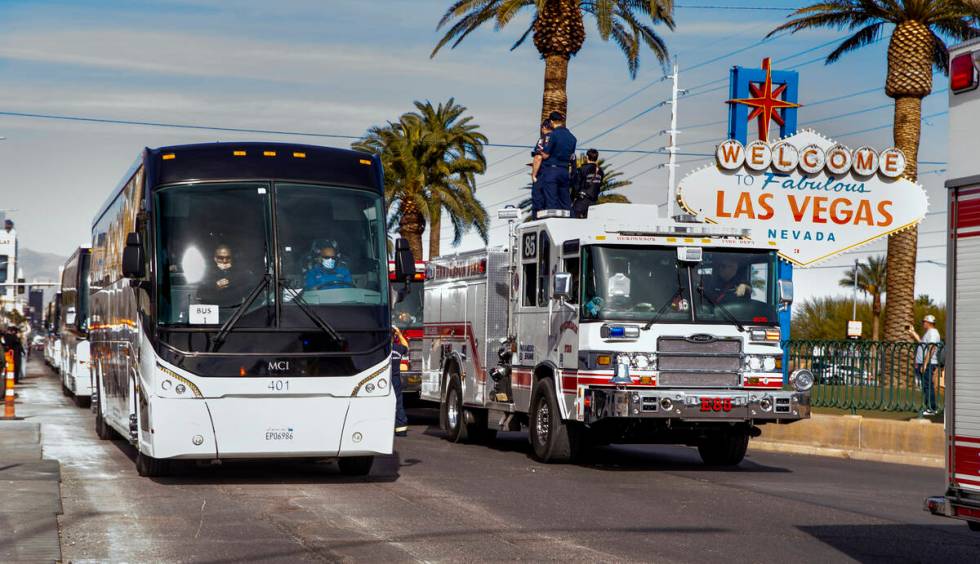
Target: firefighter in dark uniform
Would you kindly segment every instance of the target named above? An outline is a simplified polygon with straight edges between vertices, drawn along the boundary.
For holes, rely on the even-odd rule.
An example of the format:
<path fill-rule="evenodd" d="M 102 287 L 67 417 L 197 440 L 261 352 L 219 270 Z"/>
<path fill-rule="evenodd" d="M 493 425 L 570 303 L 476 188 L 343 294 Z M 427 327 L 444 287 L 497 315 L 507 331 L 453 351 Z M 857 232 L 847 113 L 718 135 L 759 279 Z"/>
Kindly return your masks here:
<path fill-rule="evenodd" d="M 540 136 L 534 148 L 531 153 L 532 159 L 532 168 L 531 172 L 532 188 L 531 200 L 532 206 L 532 218 L 536 216 L 537 212 L 545 208 L 545 204 L 543 190 L 539 177 L 541 165 L 544 159 L 543 154 L 543 150 L 548 141 L 553 128 L 550 120 L 544 120 L 541 125 L 540 130 Z"/>
<path fill-rule="evenodd" d="M 406 339 L 398 328 L 393 326 L 393 335 L 391 369 L 391 379 L 396 399 L 395 422 L 395 436 L 403 437 L 407 436 L 408 426 L 407 416 L 404 407 L 404 403 L 402 391 L 401 366 L 403 359 L 407 358 L 408 348 L 408 343 Z"/>
<path fill-rule="evenodd" d="M 578 218 L 587 218 L 589 207 L 597 203 L 605 173 L 598 164 L 598 151 L 590 148 L 586 153 L 586 163 L 578 169 L 573 182 L 572 193 L 573 206 L 572 216 Z"/>
<path fill-rule="evenodd" d="M 543 162 L 538 178 L 543 192 L 545 209 L 571 210 L 570 179 L 570 168 L 575 155 L 577 140 L 573 134 L 564 126 L 565 116 L 559 112 L 553 111 L 548 117 L 554 127 L 542 151 Z"/>

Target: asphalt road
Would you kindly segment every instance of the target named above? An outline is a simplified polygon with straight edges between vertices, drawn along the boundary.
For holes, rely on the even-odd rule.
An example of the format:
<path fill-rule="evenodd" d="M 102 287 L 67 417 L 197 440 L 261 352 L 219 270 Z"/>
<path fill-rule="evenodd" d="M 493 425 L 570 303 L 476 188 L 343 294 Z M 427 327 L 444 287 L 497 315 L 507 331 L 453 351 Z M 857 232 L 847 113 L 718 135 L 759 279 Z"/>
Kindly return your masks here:
<path fill-rule="evenodd" d="M 692 448 L 648 446 L 613 446 L 599 450 L 589 465 L 548 466 L 532 461 L 525 433 L 506 433 L 491 446 L 451 444 L 445 441 L 431 410 L 416 410 L 409 437 L 396 439 L 396 454 L 377 461 L 369 478 L 346 478 L 329 462 L 248 462 L 193 468 L 171 479 L 144 479 L 136 474 L 133 448 L 122 441 L 104 442 L 95 437 L 91 413 L 62 396 L 56 376 L 40 364 L 32 363 L 19 414 L 43 422 L 45 456 L 61 459 L 64 514 L 59 518 L 64 561 L 203 562 L 368 560 L 373 561 L 455 561 L 520 560 L 701 562 L 723 560 L 731 562 L 980 562 L 980 534 L 971 533 L 963 523 L 932 516 L 920 510 L 923 498 L 942 491 L 942 470 L 818 457 L 752 452 L 736 470 L 705 468 Z"/>

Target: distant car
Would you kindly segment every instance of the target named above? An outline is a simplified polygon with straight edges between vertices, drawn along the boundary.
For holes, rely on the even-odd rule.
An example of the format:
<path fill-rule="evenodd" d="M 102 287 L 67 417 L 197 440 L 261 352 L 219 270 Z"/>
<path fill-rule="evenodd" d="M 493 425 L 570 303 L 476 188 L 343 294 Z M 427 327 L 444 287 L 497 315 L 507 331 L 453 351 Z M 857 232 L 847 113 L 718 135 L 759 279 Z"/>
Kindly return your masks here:
<path fill-rule="evenodd" d="M 32 338 L 31 345 L 32 350 L 37 351 L 43 351 L 46 343 L 46 337 L 39 335 L 37 335 Z"/>

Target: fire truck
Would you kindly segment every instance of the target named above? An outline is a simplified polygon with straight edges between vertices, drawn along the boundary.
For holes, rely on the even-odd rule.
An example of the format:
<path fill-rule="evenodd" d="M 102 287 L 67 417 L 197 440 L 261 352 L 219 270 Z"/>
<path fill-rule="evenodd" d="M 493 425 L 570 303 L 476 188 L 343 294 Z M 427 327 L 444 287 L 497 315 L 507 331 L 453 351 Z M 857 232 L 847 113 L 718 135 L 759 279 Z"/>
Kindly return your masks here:
<path fill-rule="evenodd" d="M 389 261 L 389 277 L 392 282 L 392 292 L 402 292 L 402 301 L 391 299 L 392 317 L 392 324 L 400 330 L 408 342 L 408 355 L 402 358 L 401 363 L 402 392 L 405 399 L 418 399 L 421 385 L 421 353 L 423 330 L 423 310 L 422 291 L 425 278 L 425 262 L 415 262 L 416 270 L 411 282 L 406 286 L 395 285 L 395 261 Z"/>
<path fill-rule="evenodd" d="M 977 62 L 980 57 L 980 40 L 974 40 L 950 49 L 949 128 L 948 191 L 947 292 L 945 431 L 946 435 L 946 490 L 944 495 L 926 499 L 925 508 L 935 514 L 966 520 L 971 530 L 980 532 L 980 350 L 976 346 L 976 336 L 980 329 L 980 192 L 980 171 L 977 167 L 975 135 L 980 125 L 980 75 Z"/>
<path fill-rule="evenodd" d="M 708 465 L 736 465 L 744 458 L 749 438 L 760 434 L 759 424 L 791 423 L 809 416 L 813 373 L 795 370 L 784 387 L 778 312 L 792 301 L 792 282 L 778 279 L 778 253 L 770 244 L 752 241 L 748 231 L 685 221 L 657 220 L 657 207 L 634 204 L 604 204 L 591 208 L 588 219 L 563 218 L 564 212 L 543 212 L 547 217 L 512 225 L 509 245 L 430 259 L 424 291 L 424 326 L 421 398 L 440 403 L 440 422 L 452 442 L 490 440 L 500 431 L 527 430 L 535 459 L 546 462 L 569 462 L 594 445 L 617 443 L 663 443 L 695 446 Z"/>

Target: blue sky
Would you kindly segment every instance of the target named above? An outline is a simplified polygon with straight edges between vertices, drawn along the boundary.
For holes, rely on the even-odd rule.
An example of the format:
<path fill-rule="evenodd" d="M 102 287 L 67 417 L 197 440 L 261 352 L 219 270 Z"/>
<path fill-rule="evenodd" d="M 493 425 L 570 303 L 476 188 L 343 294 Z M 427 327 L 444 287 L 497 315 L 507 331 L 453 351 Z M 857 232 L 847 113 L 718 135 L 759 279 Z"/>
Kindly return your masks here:
<path fill-rule="evenodd" d="M 428 57 L 439 36 L 434 27 L 450 0 L 306 0 L 60 1 L 0 1 L 0 111 L 355 135 L 411 109 L 413 99 L 443 101 L 452 97 L 467 107 L 493 144 L 533 143 L 540 104 L 543 64 L 530 42 L 513 52 L 508 50 L 528 21 L 526 17 L 500 32 L 480 29 L 458 48 Z M 763 56 L 772 56 L 775 68 L 800 71 L 801 99 L 800 126 L 808 124 L 848 145 L 890 146 L 892 109 L 883 91 L 886 41 L 828 67 L 819 60 L 844 33 L 824 30 L 789 35 L 758 45 L 766 33 L 785 18 L 788 11 L 697 9 L 707 5 L 794 7 L 800 2 L 731 0 L 678 1 L 676 32 L 658 27 L 681 66 L 681 88 L 693 88 L 678 107 L 682 151 L 709 153 L 725 133 L 725 100 L 730 65 L 758 66 Z M 66 255 L 86 238 L 91 217 L 142 147 L 216 140 L 311 141 L 293 136 L 241 134 L 21 118 L 0 117 L 0 208 L 14 208 L 23 247 Z M 634 93 L 629 99 L 572 129 L 581 141 L 627 122 L 588 144 L 603 149 L 659 149 L 667 142 L 654 134 L 670 125 L 666 106 L 634 117 L 669 96 L 669 82 L 658 82 L 664 70 L 645 52 L 637 80 L 630 80 L 620 51 L 598 39 L 590 21 L 586 46 L 570 64 L 569 121 L 573 125 Z M 518 200 L 527 181 L 524 150 L 488 148 L 489 169 L 477 193 L 491 209 Z M 665 199 L 664 157 L 605 153 L 635 184 L 624 192 L 636 202 L 661 204 Z M 925 121 L 920 161 L 945 162 L 946 120 L 940 116 Z M 945 263 L 942 230 L 945 216 L 934 213 L 923 223 L 919 258 Z M 835 291 L 839 270 L 827 268 L 797 274 L 800 297 Z M 942 164 L 920 166 L 934 212 L 945 210 Z M 933 264 L 919 264 L 919 291 L 943 297 L 943 269 Z M 941 112 L 948 108 L 945 92 L 925 99 L 923 115 Z M 679 177 L 710 160 L 683 156 Z M 825 264 L 842 265 L 864 256 L 853 253 Z M 501 242 L 505 230 L 493 224 L 491 243 Z M 873 89 L 877 90 L 833 102 L 825 99 Z M 316 139 L 319 144 L 347 146 L 346 140 Z M 473 248 L 481 242 L 469 236 L 460 248 Z M 934 90 L 946 89 L 946 77 L 936 77 Z M 869 252 L 884 250 L 884 242 L 866 247 Z"/>

